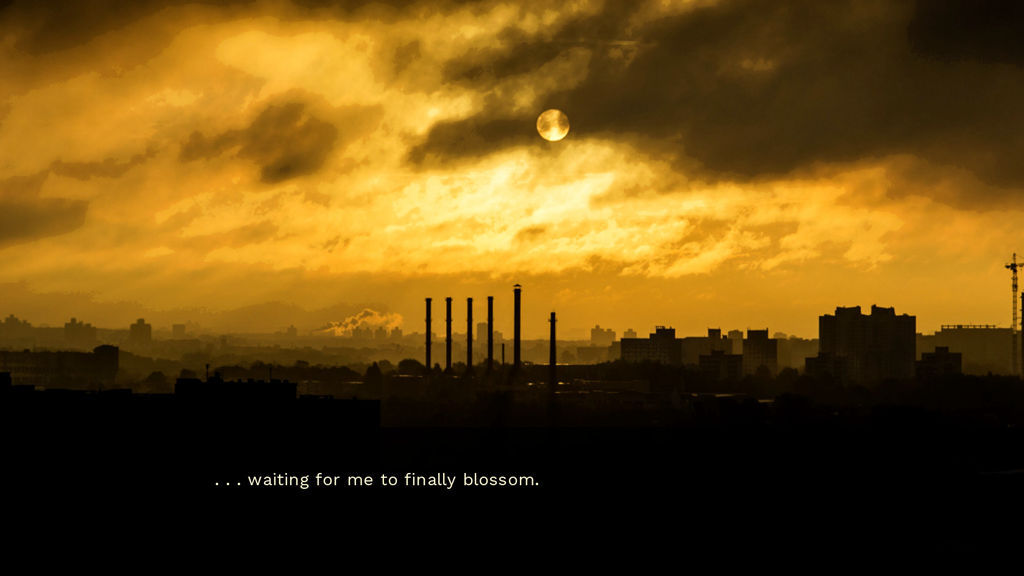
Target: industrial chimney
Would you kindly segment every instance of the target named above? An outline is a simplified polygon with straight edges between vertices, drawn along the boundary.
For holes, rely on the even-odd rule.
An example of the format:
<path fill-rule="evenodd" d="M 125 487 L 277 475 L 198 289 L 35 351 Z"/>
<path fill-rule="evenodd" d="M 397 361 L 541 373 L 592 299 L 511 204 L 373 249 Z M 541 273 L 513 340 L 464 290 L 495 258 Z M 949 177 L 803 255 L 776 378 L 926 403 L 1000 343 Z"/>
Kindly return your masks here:
<path fill-rule="evenodd" d="M 520 367 L 521 355 L 521 285 L 517 284 L 514 287 L 514 343 L 513 358 L 514 370 L 518 371 Z"/>
<path fill-rule="evenodd" d="M 487 324 L 488 328 L 487 339 L 487 371 L 489 372 L 493 370 L 493 296 L 488 296 L 487 313 Z"/>
<path fill-rule="evenodd" d="M 425 356 L 426 368 L 429 373 L 432 365 L 431 362 L 432 324 L 431 318 L 432 298 L 426 298 L 426 325 L 425 348 Z"/>
<path fill-rule="evenodd" d="M 451 328 L 452 318 L 452 297 L 446 297 L 446 371 L 451 372 L 452 334 Z"/>
<path fill-rule="evenodd" d="M 473 356 L 473 349 L 472 345 L 473 341 L 473 337 L 472 333 L 473 327 L 473 300 L 471 297 L 467 299 L 467 351 L 466 372 L 468 373 L 472 370 Z"/>
<path fill-rule="evenodd" d="M 554 393 L 557 383 L 556 358 L 556 316 L 555 312 L 551 312 L 549 321 L 550 323 L 550 342 L 549 365 L 549 381 L 550 391 Z"/>

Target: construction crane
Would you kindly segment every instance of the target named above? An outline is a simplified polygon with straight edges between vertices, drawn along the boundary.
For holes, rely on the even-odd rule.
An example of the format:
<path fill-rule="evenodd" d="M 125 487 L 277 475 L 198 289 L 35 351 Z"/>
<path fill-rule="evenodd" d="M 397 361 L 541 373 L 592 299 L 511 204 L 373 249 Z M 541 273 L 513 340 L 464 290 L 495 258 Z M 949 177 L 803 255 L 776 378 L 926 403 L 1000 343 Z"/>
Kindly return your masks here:
<path fill-rule="evenodd" d="M 1014 375 L 1020 375 L 1019 362 L 1018 335 L 1018 316 L 1017 309 L 1018 277 L 1017 272 L 1018 268 L 1024 268 L 1024 262 L 1017 264 L 1015 252 L 1013 254 L 1012 261 L 1004 266 L 1012 272 L 1012 289 L 1011 298 L 1012 320 L 1011 330 L 1012 338 L 1012 369 Z"/>

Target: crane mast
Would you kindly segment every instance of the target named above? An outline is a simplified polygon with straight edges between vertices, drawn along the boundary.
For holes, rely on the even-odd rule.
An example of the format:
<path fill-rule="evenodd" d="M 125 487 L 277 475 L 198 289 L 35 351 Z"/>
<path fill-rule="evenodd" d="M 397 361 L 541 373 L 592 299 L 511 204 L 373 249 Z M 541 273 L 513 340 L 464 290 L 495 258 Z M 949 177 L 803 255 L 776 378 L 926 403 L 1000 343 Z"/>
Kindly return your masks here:
<path fill-rule="evenodd" d="M 1012 317 L 1011 331 L 1012 337 L 1012 369 L 1014 375 L 1020 375 L 1020 351 L 1018 345 L 1018 318 L 1017 305 L 1018 283 L 1018 276 L 1017 271 L 1019 267 L 1024 267 L 1024 262 L 1018 264 L 1016 261 L 1016 254 L 1013 252 L 1012 261 L 1004 267 L 1011 271 L 1012 277 L 1011 303 Z"/>

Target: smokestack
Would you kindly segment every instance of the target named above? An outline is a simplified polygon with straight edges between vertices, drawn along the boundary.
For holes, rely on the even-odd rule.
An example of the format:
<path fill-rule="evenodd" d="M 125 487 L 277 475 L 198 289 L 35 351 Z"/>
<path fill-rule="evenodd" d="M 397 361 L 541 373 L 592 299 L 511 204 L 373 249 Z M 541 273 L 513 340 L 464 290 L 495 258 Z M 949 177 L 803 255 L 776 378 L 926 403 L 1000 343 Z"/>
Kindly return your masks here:
<path fill-rule="evenodd" d="M 521 285 L 517 284 L 514 287 L 514 348 L 513 352 L 514 360 L 514 370 L 518 371 L 520 367 L 521 357 Z"/>
<path fill-rule="evenodd" d="M 471 371 L 472 367 L 473 352 L 472 349 L 473 338 L 472 334 L 473 326 L 473 298 L 467 298 L 467 363 L 466 361 L 467 369 L 466 368 L 467 373 Z"/>
<path fill-rule="evenodd" d="M 1020 342 L 1021 346 L 1020 357 L 1024 359 L 1024 338 L 1018 338 L 1018 342 Z M 1022 318 L 1024 318 L 1024 292 L 1021 292 L 1021 310 Z M 1018 371 L 1018 377 L 1020 374 Z"/>
<path fill-rule="evenodd" d="M 425 298 L 426 306 L 426 326 L 425 349 L 425 359 L 427 371 L 429 372 L 432 366 L 431 362 L 432 324 L 431 316 L 432 302 L 432 298 Z"/>
<path fill-rule="evenodd" d="M 550 344 L 549 367 L 549 381 L 550 391 L 553 393 L 557 384 L 556 359 L 556 316 L 555 312 L 551 312 L 549 321 L 550 323 Z"/>
<path fill-rule="evenodd" d="M 493 296 L 488 296 L 487 313 L 487 323 L 488 327 L 487 340 L 487 371 L 490 372 L 493 368 Z"/>
<path fill-rule="evenodd" d="M 452 322 L 452 297 L 446 297 L 446 371 L 451 371 L 452 340 L 451 324 Z"/>

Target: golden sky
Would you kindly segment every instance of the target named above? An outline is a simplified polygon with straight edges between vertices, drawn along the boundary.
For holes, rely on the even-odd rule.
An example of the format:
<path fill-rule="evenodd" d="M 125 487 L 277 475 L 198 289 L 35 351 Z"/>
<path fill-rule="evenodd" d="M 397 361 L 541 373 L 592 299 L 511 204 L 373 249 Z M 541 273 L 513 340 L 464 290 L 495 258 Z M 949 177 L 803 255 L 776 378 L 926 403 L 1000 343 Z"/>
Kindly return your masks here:
<path fill-rule="evenodd" d="M 842 306 L 878 304 L 916 315 L 920 332 L 948 323 L 1009 323 L 1009 273 L 1003 267 L 1021 238 L 1024 135 L 1021 9 L 959 0 L 929 2 L 575 1 L 560 2 L 322 2 L 293 0 L 206 4 L 182 2 L 0 2 L 0 312 L 55 325 L 74 315 L 101 326 L 118 326 L 144 315 L 158 324 L 273 302 L 307 311 L 308 330 L 366 306 L 403 317 L 405 331 L 421 330 L 423 297 L 433 296 L 438 320 L 445 295 L 457 299 L 455 326 L 464 326 L 464 298 L 474 296 L 481 321 L 487 294 L 497 296 L 498 328 L 510 332 L 511 285 L 523 283 L 526 337 L 545 334 L 547 313 L 558 311 L 560 336 L 582 338 L 592 324 L 644 333 L 661 323 L 695 336 L 708 328 L 763 328 L 816 338 L 817 316 Z M 536 116 L 548 108 L 561 108 L 571 120 L 571 133 L 561 142 L 547 142 L 536 134 Z M 281 330 L 287 318 L 269 316 L 218 328 Z"/>

